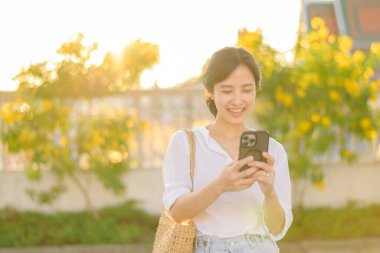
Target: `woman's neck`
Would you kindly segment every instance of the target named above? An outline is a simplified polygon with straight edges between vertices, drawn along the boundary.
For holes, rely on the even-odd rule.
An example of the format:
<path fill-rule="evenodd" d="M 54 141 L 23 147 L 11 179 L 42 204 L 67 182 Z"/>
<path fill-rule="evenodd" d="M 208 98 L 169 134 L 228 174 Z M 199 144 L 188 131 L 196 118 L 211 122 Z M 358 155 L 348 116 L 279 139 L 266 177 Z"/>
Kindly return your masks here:
<path fill-rule="evenodd" d="M 244 131 L 250 129 L 244 124 L 230 124 L 227 122 L 220 120 L 216 119 L 214 122 L 207 126 L 208 129 L 211 134 L 217 137 L 223 137 L 224 139 L 228 139 L 232 140 L 233 139 L 240 138 L 240 134 Z"/>

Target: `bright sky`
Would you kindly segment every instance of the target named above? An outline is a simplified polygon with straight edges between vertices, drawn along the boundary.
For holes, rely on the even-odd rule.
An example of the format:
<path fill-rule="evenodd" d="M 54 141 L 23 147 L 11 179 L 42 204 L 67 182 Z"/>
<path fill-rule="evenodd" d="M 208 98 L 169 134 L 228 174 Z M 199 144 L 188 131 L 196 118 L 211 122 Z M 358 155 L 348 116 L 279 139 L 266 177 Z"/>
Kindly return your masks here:
<path fill-rule="evenodd" d="M 236 45 L 238 28 L 246 28 L 253 32 L 258 26 L 262 29 L 265 41 L 282 52 L 291 49 L 295 43 L 298 26 L 300 9 L 300 0 L 149 0 L 11 0 L 0 2 L 0 90 L 15 90 L 18 84 L 11 79 L 24 67 L 28 67 L 32 63 L 39 62 L 53 58 L 61 44 L 80 32 L 84 34 L 86 41 L 99 43 L 98 55 L 102 56 L 107 51 L 118 53 L 129 43 L 140 38 L 144 41 L 158 44 L 160 51 L 160 62 L 153 70 L 144 72 L 142 79 L 142 85 L 149 88 L 156 80 L 160 87 L 166 87 L 177 84 L 198 75 L 207 58 L 215 51 L 225 46 Z"/>

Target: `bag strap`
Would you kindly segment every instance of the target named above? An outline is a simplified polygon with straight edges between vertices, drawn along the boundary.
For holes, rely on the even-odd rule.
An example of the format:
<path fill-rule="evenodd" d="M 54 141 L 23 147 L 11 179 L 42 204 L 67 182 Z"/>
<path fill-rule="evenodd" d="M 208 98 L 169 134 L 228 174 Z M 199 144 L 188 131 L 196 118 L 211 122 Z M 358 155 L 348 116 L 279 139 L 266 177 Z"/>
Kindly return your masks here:
<path fill-rule="evenodd" d="M 192 184 L 192 191 L 193 189 L 193 179 L 194 175 L 195 159 L 195 137 L 193 131 L 189 129 L 184 129 L 188 137 L 190 146 L 190 176 Z"/>

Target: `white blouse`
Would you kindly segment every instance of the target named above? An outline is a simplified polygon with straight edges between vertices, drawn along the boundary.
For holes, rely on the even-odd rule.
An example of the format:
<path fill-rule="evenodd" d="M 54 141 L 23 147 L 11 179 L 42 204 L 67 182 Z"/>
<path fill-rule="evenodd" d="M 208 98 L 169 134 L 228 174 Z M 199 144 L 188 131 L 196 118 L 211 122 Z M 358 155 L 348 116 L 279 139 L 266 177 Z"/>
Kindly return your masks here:
<path fill-rule="evenodd" d="M 274 235 L 270 234 L 265 224 L 263 217 L 263 210 L 264 196 L 257 182 L 254 183 L 251 187 L 241 191 L 224 193 L 202 212 L 192 219 L 197 229 L 197 235 L 205 235 L 216 236 L 221 238 L 232 237 L 242 235 L 247 233 L 264 235 L 268 234 L 275 240 L 280 240 L 285 234 L 289 228 L 293 220 L 291 200 L 291 189 L 287 155 L 282 145 L 271 137 L 270 139 L 268 152 L 275 158 L 275 173 L 274 188 L 280 203 L 285 212 L 285 225 L 282 231 L 278 234 Z M 188 138 L 184 130 L 180 130 L 175 132 L 170 141 L 163 163 L 163 175 L 165 191 L 163 197 L 163 205 L 167 212 L 179 196 L 180 197 L 191 192 L 192 185 L 190 175 L 190 148 Z M 219 176 L 221 172 L 227 164 L 231 163 L 233 159 L 209 134 L 208 128 L 203 127 L 193 129 L 195 137 L 195 165 L 193 191 L 198 191 L 213 179 Z"/>

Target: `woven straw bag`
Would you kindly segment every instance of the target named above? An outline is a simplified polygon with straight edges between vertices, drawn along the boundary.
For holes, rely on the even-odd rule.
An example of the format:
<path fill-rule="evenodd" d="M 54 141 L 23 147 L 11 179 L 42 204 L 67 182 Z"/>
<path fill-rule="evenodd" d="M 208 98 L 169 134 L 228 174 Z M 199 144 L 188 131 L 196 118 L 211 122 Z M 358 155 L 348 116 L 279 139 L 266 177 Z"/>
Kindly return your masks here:
<path fill-rule="evenodd" d="M 175 222 L 164 210 L 162 210 L 153 246 L 153 253 L 193 253 L 193 244 L 195 236 L 195 226 L 191 220 L 185 222 L 179 223 Z M 189 140 L 190 146 L 190 171 L 191 181 L 193 182 L 194 169 L 195 161 L 195 148 L 194 133 L 190 130 L 185 129 Z"/>

